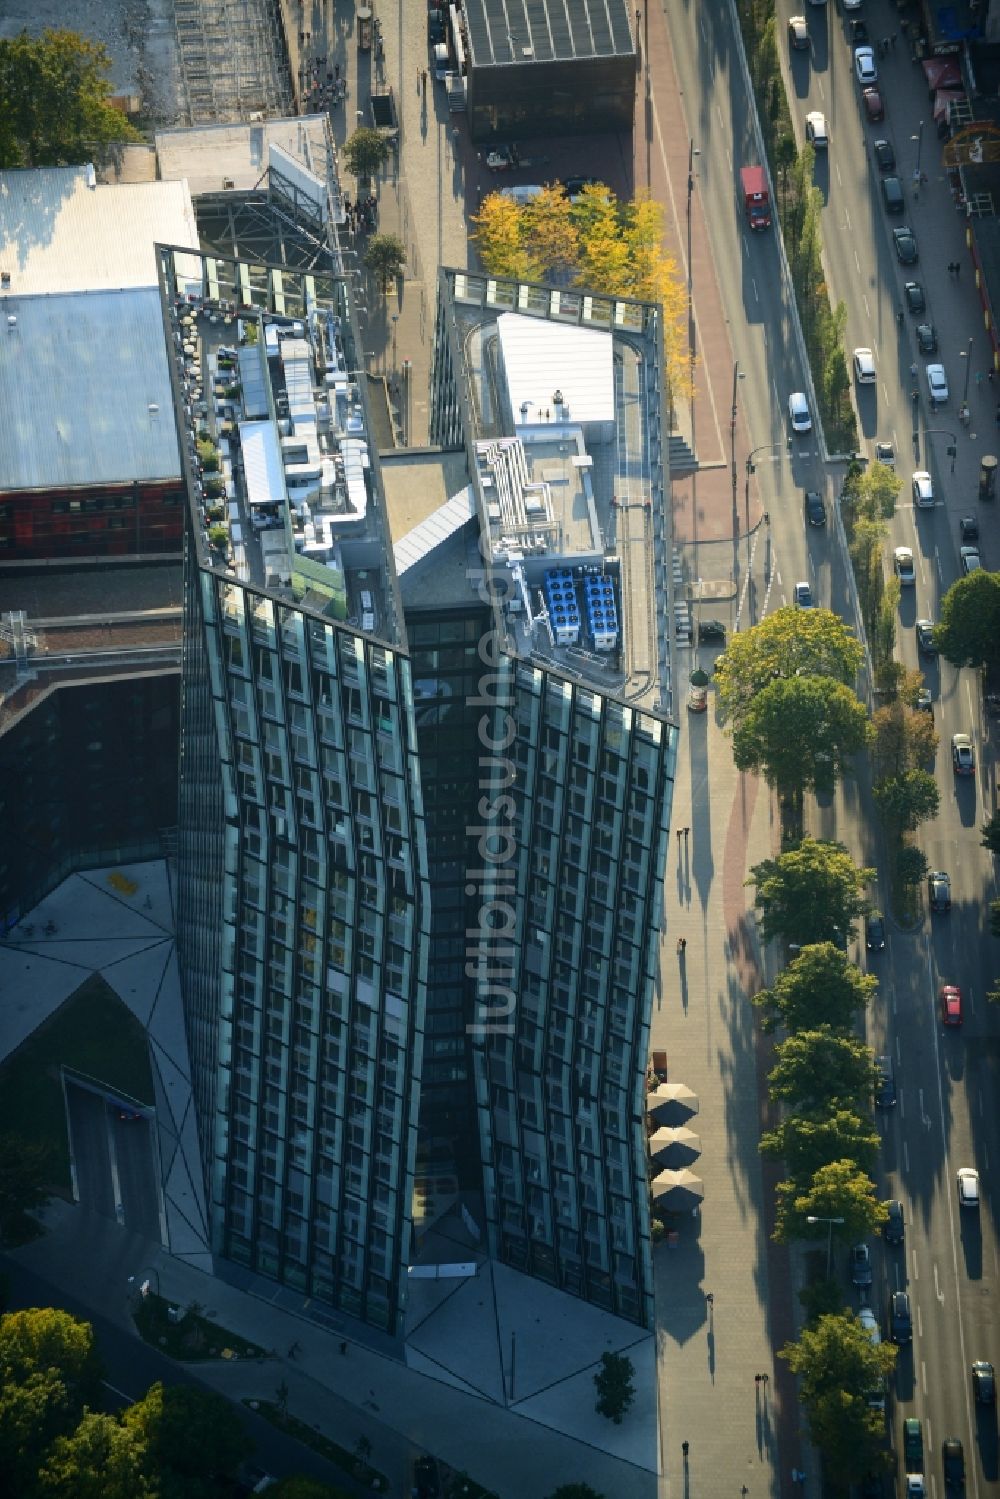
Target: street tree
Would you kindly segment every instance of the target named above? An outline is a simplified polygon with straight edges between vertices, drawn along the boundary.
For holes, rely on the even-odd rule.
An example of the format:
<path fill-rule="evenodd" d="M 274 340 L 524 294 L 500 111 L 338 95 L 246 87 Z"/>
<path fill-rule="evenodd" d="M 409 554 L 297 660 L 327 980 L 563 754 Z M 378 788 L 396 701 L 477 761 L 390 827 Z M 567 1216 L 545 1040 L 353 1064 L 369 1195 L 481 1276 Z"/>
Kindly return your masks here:
<path fill-rule="evenodd" d="M 853 471 L 843 487 L 842 498 L 845 510 L 849 510 L 852 522 L 859 517 L 871 521 L 889 521 L 895 513 L 896 501 L 902 486 L 902 479 L 893 467 L 874 461 L 869 466 L 853 465 Z"/>
<path fill-rule="evenodd" d="M 955 666 L 1000 667 L 1000 574 L 980 568 L 952 583 L 941 602 L 940 620 L 933 634 L 940 654 Z"/>
<path fill-rule="evenodd" d="M 777 974 L 771 986 L 755 994 L 753 1003 L 764 1011 L 763 1026 L 766 1032 L 782 1027 L 791 1035 L 827 1028 L 833 1032 L 848 1032 L 877 991 L 877 978 L 864 973 L 834 944 L 826 942 L 804 946 L 795 958 Z"/>
<path fill-rule="evenodd" d="M 873 659 L 876 691 L 888 694 L 897 691 L 904 669 L 894 656 L 897 634 L 898 609 L 901 593 L 900 579 L 894 575 L 882 586 L 870 632 L 870 643 Z"/>
<path fill-rule="evenodd" d="M 0 1493 L 30 1494 L 38 1469 L 57 1438 L 71 1434 L 88 1403 L 96 1403 L 99 1395 L 100 1364 L 94 1349 L 93 1328 L 64 1312 L 50 1307 L 6 1313 L 0 1320 Z"/>
<path fill-rule="evenodd" d="M 147 1474 L 157 1475 L 160 1499 L 215 1499 L 222 1485 L 230 1482 L 251 1446 L 241 1422 L 231 1403 L 213 1392 L 185 1386 L 164 1387 L 159 1381 L 150 1387 L 143 1399 L 123 1413 L 123 1424 L 141 1442 L 147 1453 Z"/>
<path fill-rule="evenodd" d="M 882 521 L 859 515 L 851 528 L 848 549 L 857 585 L 860 609 L 867 626 L 873 627 L 877 619 L 878 609 L 884 586 L 884 577 L 882 563 L 882 550 L 887 530 Z"/>
<path fill-rule="evenodd" d="M 800 1381 L 800 1394 L 811 1438 L 832 1471 L 844 1482 L 857 1481 L 876 1464 L 884 1438 L 884 1415 L 867 1404 L 870 1392 L 882 1388 L 894 1369 L 897 1350 L 890 1342 L 875 1344 L 855 1314 L 847 1313 L 822 1315 L 815 1324 L 805 1327 L 797 1340 L 786 1345 L 779 1354 Z"/>
<path fill-rule="evenodd" d="M 870 733 L 866 709 L 849 687 L 828 677 L 797 676 L 772 679 L 748 704 L 733 732 L 733 757 L 738 770 L 762 773 L 769 784 L 786 796 L 807 790 L 831 791 L 852 757 L 866 745 Z"/>
<path fill-rule="evenodd" d="M 364 263 L 367 269 L 378 278 L 381 292 L 384 298 L 387 292 L 389 281 L 394 280 L 401 274 L 406 262 L 406 253 L 404 245 L 397 235 L 385 233 L 371 235 L 365 252 Z"/>
<path fill-rule="evenodd" d="M 873 1050 L 856 1037 L 827 1025 L 822 1025 L 812 1029 L 794 1031 L 775 1047 L 776 1063 L 768 1078 L 769 1094 L 772 1100 L 798 1110 L 817 1110 L 837 1102 L 870 1106 L 873 1092 L 874 1056 Z"/>
<path fill-rule="evenodd" d="M 666 371 L 673 401 L 690 398 L 693 372 L 692 359 L 688 336 L 686 288 L 675 261 L 665 250 L 665 212 L 662 204 L 644 191 L 620 205 L 626 253 L 626 293 L 639 300 L 659 303 L 661 307 Z"/>
<path fill-rule="evenodd" d="M 388 139 L 376 128 L 361 126 L 347 140 L 341 150 L 342 158 L 348 170 L 357 180 L 360 188 L 361 184 L 367 186 L 378 173 L 389 157 L 391 149 Z"/>
<path fill-rule="evenodd" d="M 0 40 L 0 169 L 83 164 L 101 158 L 111 145 L 141 139 L 120 111 L 109 104 L 111 59 L 105 47 L 67 29 L 46 29 L 36 36 L 25 31 Z"/>
<path fill-rule="evenodd" d="M 579 261 L 575 283 L 580 287 L 598 290 L 608 295 L 625 295 L 628 282 L 628 250 L 622 231 L 620 207 L 614 194 L 602 184 L 588 184 L 584 188 L 577 203 L 572 205 L 574 221 L 578 229 Z"/>
<path fill-rule="evenodd" d="M 896 876 L 900 885 L 914 891 L 927 876 L 929 868 L 927 858 L 922 849 L 903 842 L 896 850 L 895 859 Z"/>
<path fill-rule="evenodd" d="M 51 1151 L 44 1145 L 29 1141 L 16 1134 L 5 1133 L 0 1136 L 0 1242 L 22 1242 L 38 1233 L 38 1225 L 27 1216 L 47 1203 L 49 1195 L 48 1185 L 52 1178 L 53 1164 Z"/>
<path fill-rule="evenodd" d="M 808 1114 L 789 1113 L 775 1129 L 763 1133 L 760 1140 L 760 1153 L 769 1159 L 784 1160 L 793 1179 L 797 1181 L 813 1178 L 821 1168 L 835 1162 L 848 1159 L 869 1171 L 873 1166 L 881 1140 L 870 1119 L 864 1119 L 851 1108 L 836 1107 L 827 1111 Z"/>
<path fill-rule="evenodd" d="M 864 658 L 861 645 L 836 614 L 824 609 L 802 610 L 788 607 L 779 609 L 748 630 L 734 634 L 714 669 L 720 715 L 724 723 L 739 723 L 757 695 L 775 678 L 790 679 L 797 676 L 827 677 L 851 687 Z"/>
<path fill-rule="evenodd" d="M 1000 937 L 1000 899 L 996 899 L 990 902 L 989 910 L 990 914 L 990 931 L 992 935 Z"/>
<path fill-rule="evenodd" d="M 841 1241 L 854 1243 L 864 1239 L 880 1228 L 887 1218 L 886 1206 L 878 1199 L 872 1178 L 849 1157 L 823 1166 L 805 1183 L 790 1180 L 779 1183 L 776 1189 L 776 1225 L 773 1237 L 777 1242 L 788 1243 L 796 1240 L 825 1239 L 829 1230 Z M 819 1221 L 810 1224 L 810 1216 Z"/>
<path fill-rule="evenodd" d="M 981 844 L 996 855 L 1000 855 L 1000 810 L 997 810 L 981 828 Z"/>
<path fill-rule="evenodd" d="M 85 1411 L 79 1425 L 71 1432 L 56 1439 L 38 1474 L 37 1493 L 40 1499 L 159 1499 L 156 1475 L 147 1473 L 145 1450 L 136 1433 L 123 1426 L 111 1415 Z"/>
<path fill-rule="evenodd" d="M 532 264 L 537 279 L 563 284 L 575 273 L 579 257 L 579 235 L 572 205 L 561 183 L 544 186 L 540 193 L 520 209 L 520 226 L 519 239 Z"/>
<path fill-rule="evenodd" d="M 761 930 L 765 941 L 780 937 L 803 946 L 840 938 L 846 941 L 855 933 L 855 924 L 866 908 L 865 887 L 875 879 L 875 869 L 859 868 L 842 843 L 804 837 L 796 847 L 753 866 L 746 884 L 756 886 L 755 906 L 761 913 Z"/>
<path fill-rule="evenodd" d="M 933 763 L 939 740 L 931 713 L 913 708 L 917 692 L 922 684 L 922 673 L 906 673 L 898 686 L 898 699 L 875 710 L 873 717 L 872 767 L 876 782 L 898 776 Z"/>
<path fill-rule="evenodd" d="M 934 776 L 926 770 L 914 769 L 878 782 L 873 788 L 873 794 L 881 816 L 887 826 L 897 831 L 913 832 L 923 822 L 935 817 L 940 807 L 940 792 Z"/>
<path fill-rule="evenodd" d="M 633 1383 L 634 1366 L 626 1356 L 605 1351 L 601 1356 L 601 1369 L 593 1376 L 597 1393 L 596 1412 L 620 1425 L 634 1399 L 635 1391 Z"/>
<path fill-rule="evenodd" d="M 495 276 L 534 281 L 542 279 L 541 266 L 533 257 L 527 247 L 523 228 L 524 224 L 521 206 L 498 191 L 484 196 L 477 215 L 472 218 L 474 228 L 472 236 L 482 263 L 488 273 Z"/>

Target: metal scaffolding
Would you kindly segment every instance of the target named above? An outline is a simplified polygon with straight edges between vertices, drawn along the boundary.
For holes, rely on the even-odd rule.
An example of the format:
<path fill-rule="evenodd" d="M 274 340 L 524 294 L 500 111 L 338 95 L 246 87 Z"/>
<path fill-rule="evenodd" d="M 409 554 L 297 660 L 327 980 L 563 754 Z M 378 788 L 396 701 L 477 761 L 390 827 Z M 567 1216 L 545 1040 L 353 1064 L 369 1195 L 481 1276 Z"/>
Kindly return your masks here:
<path fill-rule="evenodd" d="M 276 0 L 175 0 L 176 30 L 188 123 L 232 123 L 267 117 L 286 117 L 295 113 L 287 51 Z"/>

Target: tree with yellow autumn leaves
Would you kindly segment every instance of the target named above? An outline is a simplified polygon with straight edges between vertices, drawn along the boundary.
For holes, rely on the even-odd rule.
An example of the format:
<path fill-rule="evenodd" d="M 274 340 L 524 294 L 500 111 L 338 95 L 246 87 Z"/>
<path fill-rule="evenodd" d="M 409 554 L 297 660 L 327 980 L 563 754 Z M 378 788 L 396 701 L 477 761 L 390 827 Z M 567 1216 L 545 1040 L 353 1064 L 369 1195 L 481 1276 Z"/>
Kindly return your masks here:
<path fill-rule="evenodd" d="M 620 201 L 604 183 L 588 183 L 573 203 L 560 184 L 550 184 L 523 206 L 498 191 L 487 195 L 473 221 L 473 236 L 483 268 L 492 275 L 583 288 L 593 292 L 661 303 L 663 309 L 666 370 L 674 398 L 690 396 L 692 371 L 687 343 L 686 292 L 675 261 L 663 249 L 663 207 L 645 193 L 629 201 Z"/>

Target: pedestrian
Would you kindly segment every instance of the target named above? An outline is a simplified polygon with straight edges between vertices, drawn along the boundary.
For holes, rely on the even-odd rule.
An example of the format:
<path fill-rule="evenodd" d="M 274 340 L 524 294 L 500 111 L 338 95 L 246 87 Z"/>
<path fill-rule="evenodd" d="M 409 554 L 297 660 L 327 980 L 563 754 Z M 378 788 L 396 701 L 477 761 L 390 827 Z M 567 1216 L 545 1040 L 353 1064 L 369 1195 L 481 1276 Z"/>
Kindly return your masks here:
<path fill-rule="evenodd" d="M 894 51 L 898 35 L 896 32 L 891 35 L 890 41 L 891 49 Z"/>
<path fill-rule="evenodd" d="M 346 1340 L 340 1341 L 339 1350 L 341 1355 L 346 1357 L 348 1350 L 348 1344 Z"/>
<path fill-rule="evenodd" d="M 296 1341 L 289 1346 L 287 1356 L 290 1359 L 294 1359 L 299 1349 L 300 1344 Z"/>
<path fill-rule="evenodd" d="M 690 832 L 690 827 L 685 825 L 683 831 L 685 842 L 687 842 Z"/>
<path fill-rule="evenodd" d="M 710 1306 L 714 1304 L 714 1294 L 708 1291 L 705 1295 L 705 1300 Z"/>
<path fill-rule="evenodd" d="M 759 1388 L 761 1381 L 761 1377 L 760 1373 L 755 1373 L 754 1379 L 755 1381 L 755 1385 Z"/>
<path fill-rule="evenodd" d="M 682 836 L 682 829 L 678 828 L 676 832 L 677 841 L 679 846 Z"/>
<path fill-rule="evenodd" d="M 685 1439 L 682 1443 L 682 1453 L 685 1460 L 687 1460 L 689 1453 L 689 1442 Z"/>
<path fill-rule="evenodd" d="M 961 267 L 961 263 L 956 261 L 954 264 L 955 266 L 955 275 L 957 279 L 960 275 Z"/>
<path fill-rule="evenodd" d="M 339 82 L 340 76 L 340 66 L 339 62 L 335 64 L 334 74 L 335 80 Z"/>

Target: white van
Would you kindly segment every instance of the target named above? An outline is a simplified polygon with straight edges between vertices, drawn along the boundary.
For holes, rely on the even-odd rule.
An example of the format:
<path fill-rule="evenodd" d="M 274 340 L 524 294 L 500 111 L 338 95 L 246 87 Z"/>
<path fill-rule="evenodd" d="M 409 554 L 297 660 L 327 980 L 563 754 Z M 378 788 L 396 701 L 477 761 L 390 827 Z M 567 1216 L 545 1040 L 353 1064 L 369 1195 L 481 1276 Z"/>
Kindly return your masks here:
<path fill-rule="evenodd" d="M 233 548 L 242 546 L 242 530 L 240 524 L 232 523 L 230 526 L 230 541 Z"/>
<path fill-rule="evenodd" d="M 501 189 L 502 195 L 511 199 L 520 206 L 524 206 L 542 193 L 543 189 L 540 185 L 533 185 L 529 184 L 505 188 Z"/>

